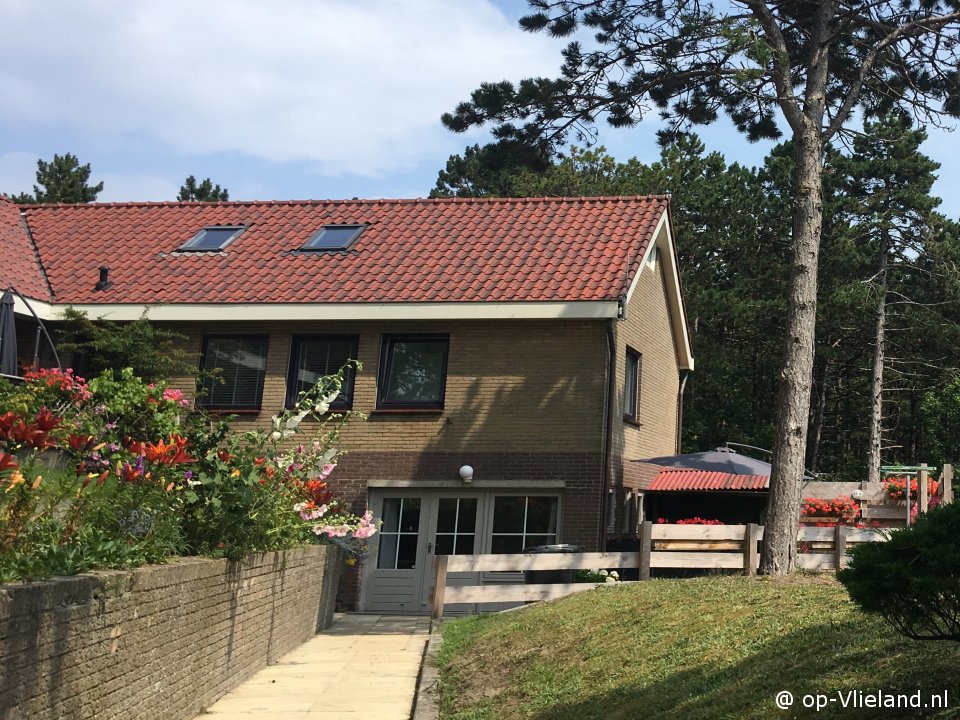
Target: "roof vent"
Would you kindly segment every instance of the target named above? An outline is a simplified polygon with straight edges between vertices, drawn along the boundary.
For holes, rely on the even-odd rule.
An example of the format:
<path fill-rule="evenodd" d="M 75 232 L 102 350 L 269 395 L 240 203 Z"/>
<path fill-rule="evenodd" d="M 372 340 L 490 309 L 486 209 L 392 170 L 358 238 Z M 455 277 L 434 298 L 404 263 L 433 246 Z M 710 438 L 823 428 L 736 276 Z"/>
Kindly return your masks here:
<path fill-rule="evenodd" d="M 107 290 L 112 286 L 112 282 L 109 279 L 109 266 L 101 266 L 99 269 L 99 279 L 95 286 L 94 290 L 97 291 Z"/>

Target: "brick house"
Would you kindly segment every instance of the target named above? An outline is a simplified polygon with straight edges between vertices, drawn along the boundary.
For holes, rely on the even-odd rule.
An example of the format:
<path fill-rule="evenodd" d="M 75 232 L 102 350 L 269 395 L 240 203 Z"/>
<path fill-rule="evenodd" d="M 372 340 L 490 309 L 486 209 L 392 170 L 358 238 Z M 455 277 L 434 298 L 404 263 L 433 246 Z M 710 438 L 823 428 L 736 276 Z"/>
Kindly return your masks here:
<path fill-rule="evenodd" d="M 427 609 L 432 553 L 515 552 L 528 545 L 561 542 L 602 549 L 610 538 L 635 535 L 647 473 L 634 459 L 678 451 L 683 378 L 693 367 L 666 196 L 620 198 L 100 204 L 18 207 L 0 198 L 0 285 L 16 287 L 45 321 L 70 304 L 94 317 L 132 321 L 143 314 L 186 335 L 201 367 L 222 369 L 226 381 L 204 400 L 211 409 L 237 413 L 239 428 L 262 426 L 313 377 L 335 369 L 349 356 L 364 365 L 344 394 L 343 405 L 370 415 L 347 430 L 342 443 L 348 451 L 330 480 L 359 510 L 368 505 L 385 521 L 366 561 L 354 601 L 364 610 L 417 613 Z M 196 389 L 193 376 L 173 379 L 187 392 Z M 468 483 L 458 472 L 463 465 L 474 470 Z"/>

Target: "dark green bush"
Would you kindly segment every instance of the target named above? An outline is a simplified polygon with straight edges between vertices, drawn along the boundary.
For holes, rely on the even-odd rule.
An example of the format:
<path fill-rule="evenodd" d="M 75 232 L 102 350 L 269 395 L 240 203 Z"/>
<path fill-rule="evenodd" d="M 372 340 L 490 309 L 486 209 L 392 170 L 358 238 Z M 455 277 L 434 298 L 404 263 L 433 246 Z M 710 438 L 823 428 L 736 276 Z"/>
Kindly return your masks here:
<path fill-rule="evenodd" d="M 912 639 L 943 639 L 960 641 L 960 503 L 934 508 L 909 528 L 893 531 L 886 542 L 866 543 L 853 549 L 851 565 L 838 573 L 838 579 L 844 584 L 852 599 L 865 611 L 879 613 L 901 633 Z"/>

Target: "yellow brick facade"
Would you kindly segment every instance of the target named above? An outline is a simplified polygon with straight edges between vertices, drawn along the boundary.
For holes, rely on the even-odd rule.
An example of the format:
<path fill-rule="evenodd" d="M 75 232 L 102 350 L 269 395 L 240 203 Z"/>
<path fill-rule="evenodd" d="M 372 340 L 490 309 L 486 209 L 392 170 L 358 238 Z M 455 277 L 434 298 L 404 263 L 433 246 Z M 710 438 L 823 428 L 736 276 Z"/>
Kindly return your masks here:
<path fill-rule="evenodd" d="M 270 336 L 261 412 L 239 415 L 237 429 L 267 428 L 272 415 L 283 408 L 291 343 L 294 334 L 358 335 L 358 356 L 363 368 L 356 378 L 353 409 L 371 414 L 366 422 L 354 422 L 343 436 L 343 446 L 353 451 L 372 449 L 380 451 L 451 452 L 466 450 L 488 452 L 602 452 L 603 404 L 606 368 L 605 325 L 600 321 L 474 321 L 398 323 L 359 322 L 355 323 L 179 323 L 174 329 L 189 336 L 185 348 L 199 356 L 204 335 L 254 334 Z M 376 411 L 376 383 L 382 336 L 387 333 L 449 333 L 449 349 L 444 412 L 402 414 Z M 194 378 L 180 377 L 174 383 L 186 392 L 194 389 Z"/>

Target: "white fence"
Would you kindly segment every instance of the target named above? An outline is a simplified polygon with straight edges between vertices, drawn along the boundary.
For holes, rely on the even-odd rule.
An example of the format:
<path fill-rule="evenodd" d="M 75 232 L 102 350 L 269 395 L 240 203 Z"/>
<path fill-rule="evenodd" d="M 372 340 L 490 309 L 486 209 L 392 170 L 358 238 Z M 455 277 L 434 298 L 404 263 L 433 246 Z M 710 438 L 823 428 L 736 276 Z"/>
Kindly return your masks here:
<path fill-rule="evenodd" d="M 568 583 L 509 585 L 500 584 L 447 587 L 447 573 L 506 571 L 616 569 L 638 569 L 640 580 L 649 579 L 651 569 L 722 569 L 741 570 L 754 575 L 759 565 L 759 543 L 763 537 L 763 527 L 755 524 L 714 526 L 694 525 L 657 525 L 647 522 L 642 525 L 639 552 L 532 554 L 494 554 L 437 556 L 434 561 L 433 618 L 441 618 L 445 604 L 537 601 L 551 599 L 594 588 L 594 583 Z M 799 529 L 797 538 L 801 550 L 796 563 L 800 569 L 822 571 L 835 570 L 845 565 L 849 547 L 858 544 L 886 539 L 883 532 L 871 529 L 857 529 L 839 525 L 835 527 L 804 527 Z"/>

